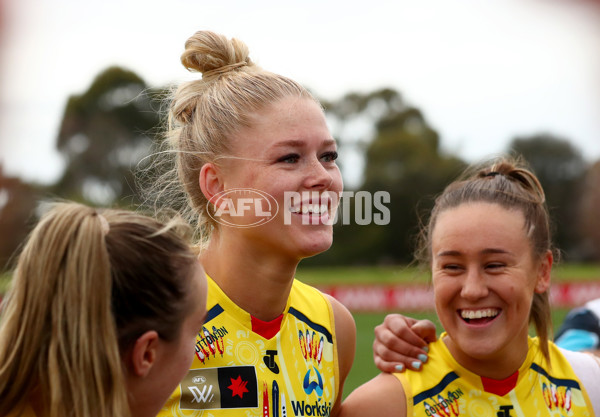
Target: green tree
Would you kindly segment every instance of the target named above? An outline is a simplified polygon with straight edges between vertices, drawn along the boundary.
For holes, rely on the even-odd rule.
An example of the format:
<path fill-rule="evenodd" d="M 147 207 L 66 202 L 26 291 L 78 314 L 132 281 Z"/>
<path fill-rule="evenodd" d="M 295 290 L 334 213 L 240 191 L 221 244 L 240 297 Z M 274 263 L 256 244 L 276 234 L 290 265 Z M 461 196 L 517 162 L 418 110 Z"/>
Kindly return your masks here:
<path fill-rule="evenodd" d="M 76 200 L 81 200 L 94 204 L 127 206 L 139 202 L 140 198 L 135 188 L 135 177 L 133 172 L 139 162 L 149 154 L 155 133 L 160 122 L 159 106 L 162 91 L 149 89 L 145 82 L 135 73 L 119 67 L 111 67 L 99 74 L 85 93 L 71 96 L 66 106 L 58 135 L 57 146 L 66 161 L 66 168 L 62 177 L 54 187 L 54 192 L 63 197 Z"/>
<path fill-rule="evenodd" d="M 600 160 L 594 163 L 587 171 L 583 183 L 578 214 L 578 230 L 580 231 L 582 240 L 582 250 L 584 260 L 600 261 L 600 164 Z"/>
<path fill-rule="evenodd" d="M 556 245 L 562 250 L 566 260 L 578 260 L 582 255 L 579 247 L 581 240 L 577 224 L 577 218 L 582 182 L 587 166 L 579 150 L 567 140 L 546 134 L 527 137 L 517 137 L 508 145 L 511 151 L 524 157 L 538 177 L 544 189 L 547 202 L 555 228 L 554 238 Z"/>
<path fill-rule="evenodd" d="M 360 201 L 351 201 L 350 212 L 351 224 L 336 224 L 334 231 L 335 243 L 331 249 L 312 262 L 327 263 L 395 263 L 411 261 L 414 248 L 414 238 L 418 231 L 420 211 L 427 213 L 432 206 L 433 197 L 442 191 L 446 184 L 456 177 L 464 167 L 464 162 L 454 156 L 445 154 L 440 150 L 438 134 L 426 121 L 421 111 L 404 103 L 399 93 L 388 88 L 364 95 L 352 94 L 343 98 L 340 103 L 328 103 L 325 110 L 332 111 L 342 122 L 350 120 L 371 120 L 373 129 L 371 140 L 359 139 L 354 142 L 364 147 L 365 165 L 362 184 L 359 189 L 373 195 L 377 192 L 388 192 L 391 200 L 386 205 L 390 212 L 389 225 L 379 225 L 372 222 L 363 226 L 356 223 L 356 208 Z"/>
<path fill-rule="evenodd" d="M 21 181 L 20 178 L 4 176 L 2 170 L 2 166 L 0 166 L 0 237 L 0 272 L 8 268 L 8 262 L 28 233 L 33 222 L 33 217 L 37 199 L 39 193 L 36 188 Z"/>

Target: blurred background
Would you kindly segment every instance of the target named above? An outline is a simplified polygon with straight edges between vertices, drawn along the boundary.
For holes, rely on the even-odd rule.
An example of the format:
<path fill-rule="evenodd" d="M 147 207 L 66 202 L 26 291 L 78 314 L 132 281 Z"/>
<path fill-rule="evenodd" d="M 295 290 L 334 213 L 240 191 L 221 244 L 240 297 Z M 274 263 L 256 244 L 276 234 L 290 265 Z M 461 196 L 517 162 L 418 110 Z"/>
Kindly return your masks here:
<path fill-rule="evenodd" d="M 332 131 L 339 144 L 340 163 L 347 190 L 389 191 L 391 222 L 386 226 L 335 225 L 335 244 L 328 252 L 303 262 L 298 277 L 319 286 L 425 283 L 428 279 L 408 268 L 420 214 L 430 210 L 433 197 L 467 165 L 508 151 L 521 154 L 529 161 L 545 188 L 555 225 L 555 241 L 563 253 L 563 268 L 556 271 L 559 283 L 583 280 L 578 301 L 598 294 L 600 278 L 600 2 L 591 0 L 500 0 L 488 3 L 477 0 L 266 1 L 136 0 L 0 0 L 0 272 L 9 270 L 9 260 L 35 222 L 37 205 L 44 199 L 65 198 L 102 206 L 136 207 L 141 201 L 134 174 L 147 166 L 144 159 L 161 137 L 166 91 L 174 84 L 193 78 L 179 63 L 185 40 L 197 30 L 209 29 L 247 42 L 252 59 L 266 69 L 289 76 L 305 85 L 322 101 Z M 358 356 L 345 392 L 376 373 L 370 355 L 373 328 L 384 315 L 360 312 L 367 296 L 372 305 L 383 306 L 382 298 L 405 295 L 403 306 L 419 297 L 427 307 L 424 313 L 409 310 L 409 314 L 435 319 L 426 290 L 418 297 L 404 290 L 373 293 L 361 288 L 344 299 L 362 295 L 354 311 L 358 329 Z M 554 309 L 554 324 L 560 324 L 569 305 Z M 10 272 L 0 275 L 0 295 L 8 284 Z"/>
<path fill-rule="evenodd" d="M 246 41 L 257 64 L 300 81 L 323 101 L 333 134 L 339 142 L 341 166 L 347 190 L 390 191 L 390 226 L 338 226 L 334 248 L 305 264 L 396 264 L 409 262 L 418 212 L 429 209 L 432 197 L 467 164 L 511 149 L 525 156 L 542 180 L 556 224 L 556 240 L 567 261 L 599 261 L 600 253 L 600 2 L 578 0 L 505 0 L 487 3 L 474 0 L 445 0 L 353 1 L 233 1 L 223 2 L 192 0 L 112 0 L 83 2 L 72 0 L 0 0 L 0 267 L 5 264 L 33 222 L 32 212 L 40 198 L 62 197 L 99 205 L 130 206 L 140 202 L 133 173 L 160 135 L 164 94 L 170 85 L 198 75 L 187 73 L 178 61 L 186 39 L 198 29 L 209 29 Z"/>

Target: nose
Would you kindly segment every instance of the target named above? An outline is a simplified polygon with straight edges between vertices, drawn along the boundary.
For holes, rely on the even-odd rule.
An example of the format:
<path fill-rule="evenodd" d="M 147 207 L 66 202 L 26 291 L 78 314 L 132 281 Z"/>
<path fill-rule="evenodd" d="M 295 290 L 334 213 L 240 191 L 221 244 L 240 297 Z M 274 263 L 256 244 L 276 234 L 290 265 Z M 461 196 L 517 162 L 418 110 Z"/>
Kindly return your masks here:
<path fill-rule="evenodd" d="M 462 298 L 469 300 L 477 300 L 483 298 L 487 296 L 489 291 L 486 283 L 485 278 L 479 269 L 475 267 L 468 268 L 468 270 L 464 280 L 462 288 L 461 293 Z"/>
<path fill-rule="evenodd" d="M 331 185 L 334 179 L 334 173 L 331 171 L 338 168 L 326 168 L 316 157 L 306 166 L 306 170 L 304 183 L 304 187 L 308 189 L 316 189 L 314 190 L 328 189 Z"/>

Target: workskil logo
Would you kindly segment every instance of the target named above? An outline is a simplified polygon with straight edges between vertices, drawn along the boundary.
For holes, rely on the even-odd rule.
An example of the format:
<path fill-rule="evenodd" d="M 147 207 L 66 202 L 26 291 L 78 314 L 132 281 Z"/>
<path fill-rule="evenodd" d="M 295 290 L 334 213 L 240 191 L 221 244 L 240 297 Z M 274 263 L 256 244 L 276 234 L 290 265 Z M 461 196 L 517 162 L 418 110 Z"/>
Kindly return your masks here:
<path fill-rule="evenodd" d="M 235 188 L 220 192 L 214 196 L 207 204 L 207 211 L 211 218 L 221 225 L 243 228 L 257 227 L 265 224 L 272 220 L 277 214 L 279 210 L 279 206 L 276 200 L 268 193 L 255 189 L 247 188 Z"/>
<path fill-rule="evenodd" d="M 258 407 L 258 385 L 256 371 L 253 366 L 234 366 L 230 367 L 191 369 L 181 383 L 181 390 L 180 409 L 185 410 L 198 410 L 244 408 L 253 408 Z"/>
<path fill-rule="evenodd" d="M 332 406 L 331 402 L 326 403 L 318 401 L 312 404 L 304 401 L 293 401 L 292 399 L 291 403 L 293 412 L 296 417 L 305 416 L 311 416 L 326 417 L 330 416 Z"/>

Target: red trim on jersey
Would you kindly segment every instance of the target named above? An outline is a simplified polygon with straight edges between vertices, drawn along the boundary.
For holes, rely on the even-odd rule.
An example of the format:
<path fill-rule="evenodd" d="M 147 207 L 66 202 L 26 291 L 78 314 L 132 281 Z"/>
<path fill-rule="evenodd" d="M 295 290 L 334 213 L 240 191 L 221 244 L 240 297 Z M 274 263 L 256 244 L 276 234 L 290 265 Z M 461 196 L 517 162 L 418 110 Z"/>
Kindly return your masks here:
<path fill-rule="evenodd" d="M 252 331 L 266 339 L 270 339 L 274 336 L 280 331 L 281 324 L 283 317 L 283 313 L 272 321 L 266 322 L 261 320 L 253 316 L 251 316 Z"/>
<path fill-rule="evenodd" d="M 504 379 L 499 380 L 488 378 L 481 376 L 481 380 L 485 391 L 499 396 L 503 396 L 510 392 L 513 388 L 514 389 L 517 383 L 519 373 L 518 370 L 510 376 Z"/>

